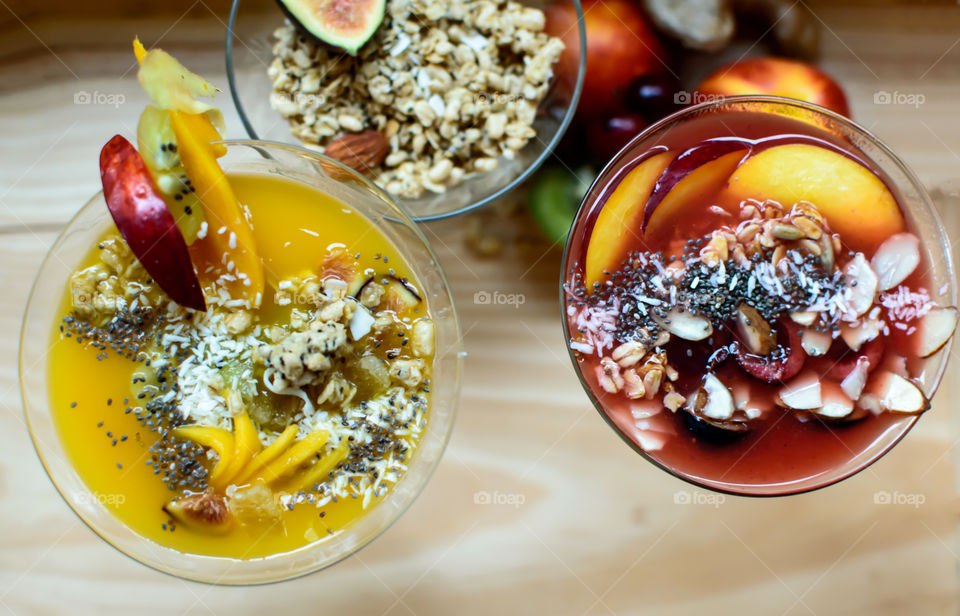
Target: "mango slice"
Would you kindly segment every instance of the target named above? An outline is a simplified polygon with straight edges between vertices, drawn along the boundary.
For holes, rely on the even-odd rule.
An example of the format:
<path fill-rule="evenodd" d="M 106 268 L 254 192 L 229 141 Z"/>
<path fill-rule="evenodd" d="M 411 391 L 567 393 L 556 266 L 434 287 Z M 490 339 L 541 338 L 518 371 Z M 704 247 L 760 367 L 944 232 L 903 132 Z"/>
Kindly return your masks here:
<path fill-rule="evenodd" d="M 294 442 L 298 434 L 298 425 L 290 425 L 278 436 L 272 444 L 258 454 L 238 473 L 233 482 L 236 485 L 246 484 L 269 463 L 278 457 Z"/>
<path fill-rule="evenodd" d="M 224 472 L 220 480 L 214 487 L 220 489 L 230 484 L 232 479 L 247 465 L 262 448 L 258 432 L 255 426 L 246 411 L 242 411 L 239 415 L 235 415 L 233 419 L 234 427 L 234 454 L 229 466 Z"/>
<path fill-rule="evenodd" d="M 193 425 L 191 426 L 183 426 L 173 429 L 173 435 L 179 438 L 192 441 L 200 445 L 213 449 L 218 454 L 218 460 L 208 479 L 211 484 L 217 484 L 225 474 L 230 465 L 235 450 L 233 434 L 229 431 L 219 428 Z"/>
<path fill-rule="evenodd" d="M 271 484 L 294 470 L 319 452 L 326 443 L 329 437 L 329 433 L 321 428 L 311 432 L 276 459 L 266 465 L 258 475 L 258 479 L 263 479 L 266 483 Z"/>
<path fill-rule="evenodd" d="M 232 299 L 246 299 L 252 307 L 258 307 L 263 296 L 264 282 L 263 266 L 260 260 L 252 230 L 226 177 L 215 158 L 223 153 L 223 145 L 212 145 L 211 140 L 219 139 L 219 135 L 206 115 L 171 111 L 172 125 L 177 138 L 182 164 L 202 204 L 208 225 L 206 235 L 191 246 L 191 256 L 201 277 L 209 281 L 226 278 L 226 287 Z"/>
<path fill-rule="evenodd" d="M 293 478 L 289 485 L 285 486 L 285 490 L 292 493 L 310 489 L 315 485 L 321 483 L 327 478 L 328 474 L 332 471 L 346 458 L 349 453 L 349 441 L 343 437 L 335 449 L 321 458 L 311 467 L 306 470 L 301 476 Z"/>

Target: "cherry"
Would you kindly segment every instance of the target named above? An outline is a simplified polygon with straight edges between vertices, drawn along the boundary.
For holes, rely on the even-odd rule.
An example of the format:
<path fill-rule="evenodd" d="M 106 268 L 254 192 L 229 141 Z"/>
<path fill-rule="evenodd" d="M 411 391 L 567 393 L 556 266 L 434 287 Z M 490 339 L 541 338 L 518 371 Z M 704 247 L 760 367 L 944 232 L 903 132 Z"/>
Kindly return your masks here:
<path fill-rule="evenodd" d="M 642 114 L 652 119 L 659 119 L 676 111 L 683 107 L 683 101 L 677 96 L 681 89 L 679 81 L 670 74 L 652 74 L 639 77 L 632 81 L 625 92 L 624 101 L 626 108 L 634 112 Z"/>
<path fill-rule="evenodd" d="M 762 381 L 770 383 L 784 382 L 799 373 L 805 362 L 806 354 L 802 348 L 797 325 L 782 319 L 778 328 L 778 337 L 781 342 L 786 334 L 786 345 L 780 343 L 784 354 L 782 359 L 774 360 L 748 353 L 742 344 L 738 346 L 736 355 L 738 363 L 749 374 Z"/>
<path fill-rule="evenodd" d="M 618 153 L 628 142 L 645 129 L 648 123 L 644 117 L 635 113 L 626 113 L 603 119 L 599 118 L 591 122 L 587 127 L 587 143 L 592 153 L 606 161 Z"/>

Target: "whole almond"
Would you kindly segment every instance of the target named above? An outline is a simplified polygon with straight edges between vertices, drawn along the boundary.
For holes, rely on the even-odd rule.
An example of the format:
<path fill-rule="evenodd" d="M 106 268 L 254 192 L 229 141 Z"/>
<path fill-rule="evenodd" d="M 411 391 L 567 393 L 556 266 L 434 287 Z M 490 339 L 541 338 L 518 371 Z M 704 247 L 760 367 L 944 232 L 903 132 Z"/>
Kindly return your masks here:
<path fill-rule="evenodd" d="M 359 133 L 351 133 L 345 134 L 331 141 L 326 147 L 324 153 L 328 156 L 363 174 L 369 174 L 383 162 L 389 150 L 389 142 L 383 134 L 375 130 L 370 130 Z"/>

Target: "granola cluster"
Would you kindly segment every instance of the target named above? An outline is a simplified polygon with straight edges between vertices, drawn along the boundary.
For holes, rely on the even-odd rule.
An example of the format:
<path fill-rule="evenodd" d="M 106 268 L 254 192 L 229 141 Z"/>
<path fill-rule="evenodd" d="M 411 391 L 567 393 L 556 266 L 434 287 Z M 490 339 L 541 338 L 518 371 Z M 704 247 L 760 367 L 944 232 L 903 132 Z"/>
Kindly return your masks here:
<path fill-rule="evenodd" d="M 275 30 L 274 59 L 268 70 L 274 86 L 270 104 L 288 120 L 294 135 L 306 143 L 324 146 L 340 135 L 377 129 L 389 140 L 389 151 L 375 181 L 393 195 L 415 199 L 426 190 L 440 194 L 469 175 L 494 169 L 500 156 L 511 159 L 536 135 L 533 125 L 539 104 L 547 92 L 555 63 L 564 49 L 561 40 L 544 34 L 544 12 L 505 0 L 390 0 L 384 23 L 373 40 L 355 57 L 346 56 L 300 33 L 289 23 Z"/>

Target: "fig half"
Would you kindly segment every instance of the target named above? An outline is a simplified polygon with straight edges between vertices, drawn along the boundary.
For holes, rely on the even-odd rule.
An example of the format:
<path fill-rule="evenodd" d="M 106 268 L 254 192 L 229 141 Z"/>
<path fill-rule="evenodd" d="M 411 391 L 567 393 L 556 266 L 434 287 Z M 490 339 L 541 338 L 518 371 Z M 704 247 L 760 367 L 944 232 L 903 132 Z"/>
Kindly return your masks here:
<path fill-rule="evenodd" d="M 352 55 L 356 55 L 359 50 L 373 35 L 384 19 L 385 13 L 385 0 L 331 0 L 325 1 L 303 0 L 278 0 L 281 7 L 288 16 L 305 31 L 327 44 L 340 48 Z"/>

